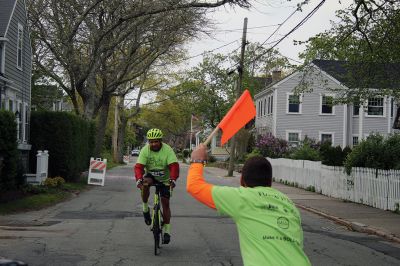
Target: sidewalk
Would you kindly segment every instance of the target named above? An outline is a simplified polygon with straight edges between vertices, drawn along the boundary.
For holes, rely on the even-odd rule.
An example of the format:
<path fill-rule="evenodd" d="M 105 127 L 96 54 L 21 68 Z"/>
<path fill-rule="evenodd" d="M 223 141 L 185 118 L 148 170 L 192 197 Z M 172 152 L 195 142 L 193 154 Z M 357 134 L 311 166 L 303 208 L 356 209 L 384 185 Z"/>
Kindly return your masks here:
<path fill-rule="evenodd" d="M 274 182 L 272 186 L 289 196 L 291 198 L 298 208 L 323 216 L 345 226 L 354 231 L 377 235 L 396 242 L 400 244 L 400 215 L 392 212 L 379 209 L 356 203 L 346 202 L 342 200 L 329 197 L 314 192 L 310 192 L 303 189 L 288 186 Z M 222 169 L 214 168 L 217 174 L 222 177 L 226 176 L 228 170 Z M 240 176 L 240 173 L 234 172 L 234 179 L 238 180 Z"/>

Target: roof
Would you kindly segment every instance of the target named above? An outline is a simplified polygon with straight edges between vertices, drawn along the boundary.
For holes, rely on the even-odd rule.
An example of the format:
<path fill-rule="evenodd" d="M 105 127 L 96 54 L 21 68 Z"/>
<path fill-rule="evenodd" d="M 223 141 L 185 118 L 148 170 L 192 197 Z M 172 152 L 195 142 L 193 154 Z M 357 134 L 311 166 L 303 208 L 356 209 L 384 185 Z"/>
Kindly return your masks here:
<path fill-rule="evenodd" d="M 400 63 L 366 63 L 356 62 L 358 63 L 332 60 L 314 60 L 312 63 L 331 76 L 349 88 L 387 88 L 389 89 L 400 88 Z"/>
<path fill-rule="evenodd" d="M 6 32 L 9 21 L 10 21 L 14 6 L 17 0 L 0 0 L 0 37 L 5 37 Z"/>

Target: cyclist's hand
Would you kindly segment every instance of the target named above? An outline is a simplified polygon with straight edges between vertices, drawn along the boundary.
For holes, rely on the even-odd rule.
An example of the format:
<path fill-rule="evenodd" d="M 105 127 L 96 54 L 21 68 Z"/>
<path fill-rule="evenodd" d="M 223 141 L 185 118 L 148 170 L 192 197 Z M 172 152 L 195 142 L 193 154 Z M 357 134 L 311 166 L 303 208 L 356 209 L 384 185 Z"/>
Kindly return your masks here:
<path fill-rule="evenodd" d="M 143 179 L 140 179 L 136 181 L 136 184 L 137 188 L 142 189 L 143 187 Z"/>
<path fill-rule="evenodd" d="M 170 185 L 172 189 L 175 188 L 176 184 L 176 181 L 172 179 L 169 180 L 170 184 Z"/>

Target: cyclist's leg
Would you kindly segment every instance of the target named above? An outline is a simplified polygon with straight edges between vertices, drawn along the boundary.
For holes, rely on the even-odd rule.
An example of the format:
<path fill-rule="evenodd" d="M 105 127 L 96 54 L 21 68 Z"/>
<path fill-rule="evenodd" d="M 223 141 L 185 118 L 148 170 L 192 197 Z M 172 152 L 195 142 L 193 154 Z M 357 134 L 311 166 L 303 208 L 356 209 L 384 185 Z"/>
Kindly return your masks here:
<path fill-rule="evenodd" d="M 143 211 L 143 213 L 145 221 L 146 224 L 149 225 L 151 224 L 151 220 L 150 211 L 148 205 L 148 201 L 150 193 L 150 187 L 153 183 L 153 181 L 152 177 L 146 176 L 145 175 L 142 190 Z"/>

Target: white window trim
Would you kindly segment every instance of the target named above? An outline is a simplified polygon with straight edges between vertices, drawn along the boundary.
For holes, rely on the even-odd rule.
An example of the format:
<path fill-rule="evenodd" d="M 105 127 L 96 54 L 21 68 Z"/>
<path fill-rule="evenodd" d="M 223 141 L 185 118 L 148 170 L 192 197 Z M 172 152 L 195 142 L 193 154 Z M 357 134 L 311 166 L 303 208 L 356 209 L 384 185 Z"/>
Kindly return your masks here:
<path fill-rule="evenodd" d="M 17 39 L 16 52 L 17 52 L 16 65 L 17 69 L 22 70 L 23 62 L 23 46 L 24 38 L 23 40 L 24 32 L 24 28 L 22 24 L 20 23 L 18 23 Z M 19 59 L 19 42 L 21 38 L 21 65 L 21 66 L 18 65 Z M 20 29 L 22 33 L 22 35 L 20 38 Z"/>
<path fill-rule="evenodd" d="M 289 141 L 289 133 L 298 133 L 299 138 L 298 143 L 299 141 L 299 144 L 302 139 L 302 131 L 300 130 L 285 130 L 286 136 L 286 141 L 290 142 Z"/>
<path fill-rule="evenodd" d="M 303 94 L 299 94 L 299 112 L 289 112 L 289 96 L 294 95 L 296 94 L 294 93 L 287 92 L 286 95 L 286 114 L 293 115 L 301 115 L 302 113 L 302 102 Z"/>
<path fill-rule="evenodd" d="M 335 115 L 335 105 L 332 106 L 332 113 L 322 113 L 322 102 L 323 96 L 326 96 L 335 98 L 335 94 L 324 93 L 320 93 L 320 98 L 319 111 L 319 115 L 324 116 L 331 116 Z"/>
<path fill-rule="evenodd" d="M 332 137 L 332 141 L 331 145 L 334 146 L 335 144 L 334 138 L 335 134 L 334 132 L 319 131 L 319 140 L 321 143 L 322 139 L 322 134 L 331 135 Z"/>
<path fill-rule="evenodd" d="M 352 143 L 351 143 L 354 148 L 354 143 L 353 138 L 356 137 L 358 138 L 358 141 L 357 146 L 360 142 L 360 138 L 358 134 L 353 134 L 352 137 Z"/>
<path fill-rule="evenodd" d="M 373 98 L 383 98 L 383 107 L 382 105 L 383 111 L 383 115 L 369 115 L 368 112 L 368 103 L 369 99 L 366 100 L 365 106 L 365 117 L 378 118 L 384 118 L 386 117 L 387 101 L 387 97 L 381 96 L 383 97 L 376 96 L 378 97 L 370 97 Z"/>

